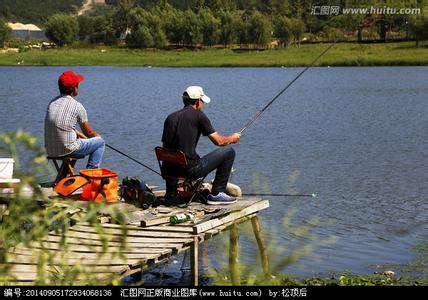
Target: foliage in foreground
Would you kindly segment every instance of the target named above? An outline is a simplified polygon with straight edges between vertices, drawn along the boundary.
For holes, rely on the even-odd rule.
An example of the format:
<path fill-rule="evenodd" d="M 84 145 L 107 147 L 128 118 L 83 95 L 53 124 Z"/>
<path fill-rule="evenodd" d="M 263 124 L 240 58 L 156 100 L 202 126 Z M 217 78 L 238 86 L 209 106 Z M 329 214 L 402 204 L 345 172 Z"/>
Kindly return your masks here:
<path fill-rule="evenodd" d="M 97 267 L 85 265 L 85 259 L 112 259 L 116 257 L 124 258 L 123 253 L 126 249 L 126 226 L 121 226 L 122 238 L 115 247 L 114 254 L 109 245 L 110 239 L 101 226 L 98 217 L 100 209 L 105 213 L 111 214 L 119 223 L 123 223 L 124 215 L 113 207 L 109 207 L 104 204 L 90 203 L 84 210 L 73 202 L 49 198 L 40 187 L 36 179 L 36 175 L 46 174 L 48 167 L 44 153 L 37 145 L 37 139 L 29 134 L 22 131 L 0 134 L 0 153 L 14 158 L 16 165 L 15 177 L 22 180 L 14 198 L 4 199 L 8 205 L 8 214 L 2 217 L 0 225 L 0 285 L 14 284 L 17 280 L 14 275 L 16 269 L 24 256 L 15 254 L 20 253 L 25 255 L 28 269 L 31 274 L 37 273 L 33 283 L 40 285 L 95 285 L 116 284 L 120 282 L 117 274 L 109 274 L 98 277 L 94 271 Z M 77 256 L 76 252 L 71 252 L 70 247 L 77 241 L 69 229 L 76 222 L 86 222 L 95 229 L 94 239 L 98 240 L 97 247 L 101 246 L 102 250 L 93 251 L 93 253 Z M 21 165 L 21 154 L 25 157 L 25 169 Z M 31 187 L 32 193 L 23 193 Z M 47 236 L 49 232 L 54 233 L 48 240 Z M 28 246 L 32 249 L 32 253 L 28 253 Z M 90 249 L 95 245 L 85 245 Z M 76 210 L 81 215 L 75 215 Z"/>

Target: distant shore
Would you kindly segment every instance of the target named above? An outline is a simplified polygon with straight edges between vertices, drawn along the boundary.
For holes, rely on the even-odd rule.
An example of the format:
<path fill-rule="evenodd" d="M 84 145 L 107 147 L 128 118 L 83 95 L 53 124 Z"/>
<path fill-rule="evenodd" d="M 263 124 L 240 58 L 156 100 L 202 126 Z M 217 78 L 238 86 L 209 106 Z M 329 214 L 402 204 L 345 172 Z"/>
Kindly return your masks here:
<path fill-rule="evenodd" d="M 67 47 L 59 49 L 39 50 L 35 49 L 26 51 L 0 53 L 0 66 L 124 66 L 169 67 L 295 67 L 308 66 L 329 44 L 304 44 L 299 48 L 292 46 L 287 49 L 273 49 L 261 51 L 247 51 L 239 52 L 228 49 L 168 50 L 144 50 L 102 46 L 87 48 L 77 48 Z M 415 42 L 400 42 L 396 43 L 362 44 L 354 43 L 343 43 L 337 44 L 317 62 L 314 66 L 428 66 L 428 46 L 423 44 L 415 48 Z"/>

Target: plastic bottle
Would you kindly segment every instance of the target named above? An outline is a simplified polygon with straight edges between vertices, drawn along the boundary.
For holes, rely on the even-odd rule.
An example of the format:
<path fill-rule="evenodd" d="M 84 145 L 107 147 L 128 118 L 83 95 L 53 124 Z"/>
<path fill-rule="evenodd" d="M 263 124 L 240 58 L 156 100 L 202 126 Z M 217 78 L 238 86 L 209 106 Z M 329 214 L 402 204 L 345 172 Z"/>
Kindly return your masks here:
<path fill-rule="evenodd" d="M 177 214 L 170 217 L 170 223 L 173 224 L 177 224 L 181 223 L 186 222 L 193 219 L 195 217 L 192 214 L 188 213 L 180 213 L 182 214 Z"/>

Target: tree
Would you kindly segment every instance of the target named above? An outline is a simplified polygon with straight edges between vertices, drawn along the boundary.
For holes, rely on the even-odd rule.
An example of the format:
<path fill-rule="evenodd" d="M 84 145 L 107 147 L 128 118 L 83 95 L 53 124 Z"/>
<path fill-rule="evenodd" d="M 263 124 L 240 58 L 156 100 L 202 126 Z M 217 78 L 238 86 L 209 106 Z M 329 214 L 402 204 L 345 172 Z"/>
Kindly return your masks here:
<path fill-rule="evenodd" d="M 145 48 L 150 47 L 163 48 L 167 44 L 167 40 L 164 31 L 163 24 L 160 17 L 158 16 L 156 11 L 147 11 L 141 8 L 133 8 L 129 13 L 129 19 L 131 32 L 127 38 L 127 43 L 134 47 L 138 47 Z M 147 39 L 147 41 L 142 41 L 143 37 Z"/>
<path fill-rule="evenodd" d="M 244 12 L 240 18 L 234 18 L 234 23 L 233 25 L 236 31 L 236 39 L 237 41 L 240 45 L 242 48 L 242 44 L 248 44 L 249 42 L 248 24 L 249 16 Z"/>
<path fill-rule="evenodd" d="M 126 34 L 130 26 L 130 17 L 129 15 L 133 7 L 135 6 L 136 0 L 118 0 L 117 3 L 118 8 L 113 18 L 113 26 L 111 27 L 115 28 L 116 33 L 116 37 L 120 37 L 121 35 Z"/>
<path fill-rule="evenodd" d="M 249 19 L 249 25 L 248 34 L 250 43 L 261 45 L 265 45 L 269 43 L 271 39 L 272 25 L 270 21 L 258 11 L 255 11 Z"/>
<path fill-rule="evenodd" d="M 46 24 L 46 37 L 60 47 L 71 43 L 77 39 L 79 32 L 79 25 L 77 20 L 75 17 L 57 14 L 49 18 Z"/>
<path fill-rule="evenodd" d="M 275 23 L 274 34 L 274 35 L 279 41 L 282 47 L 286 47 L 291 43 L 293 39 L 293 35 L 291 31 L 291 23 L 290 19 L 284 16 L 278 18 Z"/>
<path fill-rule="evenodd" d="M 222 10 L 221 9 L 219 13 L 220 25 L 221 23 L 220 30 L 220 42 L 226 47 L 231 43 L 234 41 L 236 34 L 236 26 L 235 15 L 230 11 Z"/>
<path fill-rule="evenodd" d="M 151 35 L 150 31 L 146 26 L 142 25 L 134 29 L 131 34 L 128 35 L 126 39 L 127 44 L 132 47 L 144 48 L 153 47 L 154 44 L 152 35 Z"/>
<path fill-rule="evenodd" d="M 94 20 L 93 18 L 86 15 L 82 15 L 77 18 L 79 26 L 79 36 L 80 40 L 83 40 L 90 36 L 94 31 Z"/>
<path fill-rule="evenodd" d="M 183 17 L 182 23 L 183 25 L 183 34 L 184 42 L 189 45 L 194 45 L 199 43 L 202 41 L 201 24 L 202 26 L 200 19 L 199 19 L 197 14 L 195 13 L 190 9 L 189 9 L 184 12 Z"/>
<path fill-rule="evenodd" d="M 409 33 L 415 38 L 417 48 L 419 45 L 419 41 L 422 41 L 428 39 L 428 18 L 426 17 L 415 17 L 409 21 Z"/>
<path fill-rule="evenodd" d="M 1 19 L 0 20 L 0 47 L 4 47 L 5 42 L 8 40 L 11 32 L 11 28 Z"/>
<path fill-rule="evenodd" d="M 305 23 L 300 19 L 291 19 L 290 22 L 290 30 L 293 36 L 294 41 L 298 47 L 300 47 L 300 43 L 304 32 L 305 32 Z"/>
<path fill-rule="evenodd" d="M 220 10 L 226 10 L 230 11 L 236 9 L 236 5 L 234 0 L 205 0 L 205 5 L 213 11 L 216 12 Z"/>
<path fill-rule="evenodd" d="M 130 10 L 135 6 L 136 2 L 136 0 L 117 0 L 117 4 L 121 10 L 125 11 L 129 11 Z"/>
<path fill-rule="evenodd" d="M 167 16 L 165 27 L 165 30 L 168 38 L 170 42 L 175 43 L 177 47 L 184 39 L 184 35 L 183 12 L 175 9 Z"/>
<path fill-rule="evenodd" d="M 219 35 L 220 22 L 219 20 L 215 18 L 210 9 L 201 9 L 198 15 L 201 21 L 202 42 L 205 45 L 211 46 L 218 42 Z"/>

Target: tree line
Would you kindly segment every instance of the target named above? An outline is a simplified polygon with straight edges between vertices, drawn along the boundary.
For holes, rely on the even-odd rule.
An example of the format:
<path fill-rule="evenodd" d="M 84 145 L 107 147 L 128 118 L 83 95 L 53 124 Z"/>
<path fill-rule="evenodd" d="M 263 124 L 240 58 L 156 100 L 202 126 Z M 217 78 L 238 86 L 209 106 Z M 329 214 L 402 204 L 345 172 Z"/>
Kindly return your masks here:
<path fill-rule="evenodd" d="M 313 0 L 182 0 L 105 0 L 111 5 L 99 7 L 82 16 L 55 14 L 48 18 L 44 26 L 48 38 L 59 46 L 71 44 L 77 41 L 84 41 L 92 43 L 116 44 L 125 41 L 127 47 L 142 48 L 163 48 L 167 46 L 207 46 L 222 45 L 226 47 L 236 44 L 248 47 L 267 47 L 273 44 L 280 47 L 287 47 L 292 44 L 299 46 L 302 41 L 315 42 L 323 41 L 376 40 L 384 41 L 397 38 L 413 38 L 417 41 L 428 39 L 428 19 L 422 16 L 400 15 L 383 15 L 339 14 L 329 15 L 317 14 L 314 8 L 321 8 L 323 1 Z M 402 7 L 410 1 L 389 0 L 383 1 L 373 0 L 369 1 L 359 0 L 333 0 L 329 2 L 329 7 L 337 5 L 341 7 L 354 5 L 360 7 L 371 5 L 379 6 L 386 3 L 392 7 Z M 424 7 L 423 0 L 416 0 L 411 2 Z"/>
<path fill-rule="evenodd" d="M 9 0 L 0 0 L 0 18 L 10 22 L 33 23 L 42 26 L 47 20 L 49 16 L 60 13 L 67 14 L 72 14 L 77 12 L 78 8 L 83 5 L 84 0 Z"/>
<path fill-rule="evenodd" d="M 250 45 L 256 47 L 267 47 L 272 40 L 272 36 L 278 38 L 284 46 L 294 43 L 300 43 L 306 28 L 303 21 L 297 18 L 279 17 L 274 21 L 271 17 L 256 10 L 248 11 L 220 9 L 214 12 L 208 7 L 189 8 L 185 10 L 177 9 L 165 1 L 163 4 L 147 8 L 122 6 L 99 15 L 90 15 L 77 16 L 55 15 L 49 18 L 46 24 L 46 36 L 60 47 L 78 40 L 85 40 L 94 43 L 116 44 L 121 37 L 128 47 L 139 48 L 163 48 L 168 45 L 193 47 L 198 46 L 212 46 L 220 44 L 227 48 L 230 44 Z"/>

